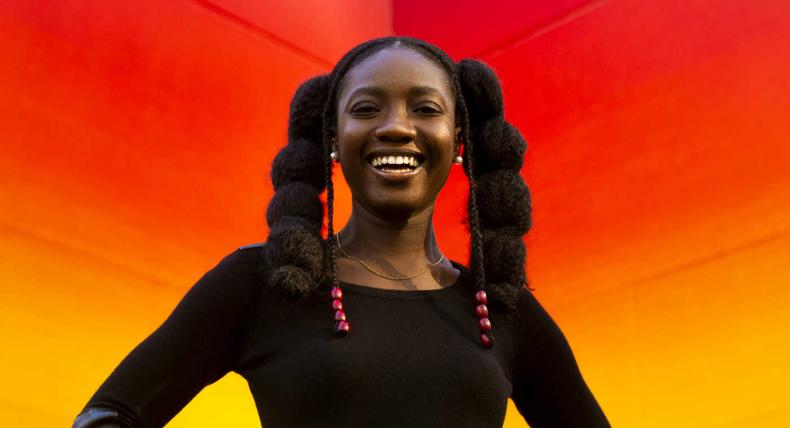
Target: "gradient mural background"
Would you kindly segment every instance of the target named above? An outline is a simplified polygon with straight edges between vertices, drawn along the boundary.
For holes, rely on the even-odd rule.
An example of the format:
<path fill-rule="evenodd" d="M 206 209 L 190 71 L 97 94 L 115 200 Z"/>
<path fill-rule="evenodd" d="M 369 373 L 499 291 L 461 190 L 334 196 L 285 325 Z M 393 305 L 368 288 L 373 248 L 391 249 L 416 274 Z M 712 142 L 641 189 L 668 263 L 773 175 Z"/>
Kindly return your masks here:
<path fill-rule="evenodd" d="M 528 270 L 536 295 L 566 333 L 587 382 L 615 427 L 772 427 L 790 424 L 790 404 L 785 392 L 790 376 L 790 119 L 790 1 L 724 2 L 710 0 L 504 1 L 494 5 L 461 1 L 368 0 L 280 2 L 269 0 L 67 1 L 5 0 L 0 5 L 0 273 L 0 427 L 66 426 L 119 361 L 164 320 L 187 289 L 206 271 L 240 245 L 265 240 L 264 211 L 272 190 L 267 176 L 272 158 L 285 140 L 288 102 L 299 82 L 327 70 L 350 47 L 370 37 L 392 34 L 414 35 L 436 43 L 457 59 L 470 55 L 488 62 L 502 77 L 508 119 L 520 128 L 530 144 L 523 173 L 533 191 L 535 223 L 529 238 Z M 199 394 L 170 424 L 174 427 L 259 425 L 254 403 L 243 379 L 232 373 Z M 456 170 L 441 197 L 435 219 L 443 248 L 451 258 L 466 261 L 467 243 L 460 222 L 467 182 Z M 349 212 L 349 192 L 341 186 L 336 204 L 340 224 Z M 510 404 L 506 427 L 527 426 Z"/>

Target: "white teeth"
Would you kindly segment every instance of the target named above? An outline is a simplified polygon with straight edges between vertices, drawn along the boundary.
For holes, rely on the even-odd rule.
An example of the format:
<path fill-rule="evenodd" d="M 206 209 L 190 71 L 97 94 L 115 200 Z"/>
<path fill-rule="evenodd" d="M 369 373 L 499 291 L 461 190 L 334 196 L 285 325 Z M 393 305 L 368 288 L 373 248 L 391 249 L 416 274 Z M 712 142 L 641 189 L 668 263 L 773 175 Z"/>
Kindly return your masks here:
<path fill-rule="evenodd" d="M 420 163 L 415 157 L 408 155 L 390 155 L 388 156 L 381 156 L 373 158 L 371 162 L 372 166 L 377 167 L 383 165 L 407 165 L 413 167 L 417 167 Z"/>

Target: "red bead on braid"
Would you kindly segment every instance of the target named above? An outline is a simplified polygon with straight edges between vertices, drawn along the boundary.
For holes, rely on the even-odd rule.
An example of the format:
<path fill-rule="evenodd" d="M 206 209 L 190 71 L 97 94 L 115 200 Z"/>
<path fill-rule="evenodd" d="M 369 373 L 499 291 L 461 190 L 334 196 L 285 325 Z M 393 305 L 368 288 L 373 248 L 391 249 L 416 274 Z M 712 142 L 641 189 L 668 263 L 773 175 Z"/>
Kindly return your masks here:
<path fill-rule="evenodd" d="M 484 347 L 489 347 L 493 345 L 493 340 L 489 333 L 492 329 L 492 325 L 490 320 L 488 317 L 489 312 L 486 304 L 487 302 L 487 293 L 483 290 L 476 291 L 475 298 L 477 304 L 475 312 L 479 319 L 478 321 L 478 325 L 481 332 L 480 336 L 481 342 Z"/>
<path fill-rule="evenodd" d="M 332 308 L 334 311 L 335 329 L 337 336 L 346 336 L 350 330 L 350 325 L 346 318 L 342 302 L 343 293 L 340 287 L 336 286 L 331 289 L 332 304 Z"/>
<path fill-rule="evenodd" d="M 347 321 L 343 320 L 337 322 L 336 327 L 336 333 L 340 336 L 344 336 L 348 334 L 350 329 L 350 325 Z"/>

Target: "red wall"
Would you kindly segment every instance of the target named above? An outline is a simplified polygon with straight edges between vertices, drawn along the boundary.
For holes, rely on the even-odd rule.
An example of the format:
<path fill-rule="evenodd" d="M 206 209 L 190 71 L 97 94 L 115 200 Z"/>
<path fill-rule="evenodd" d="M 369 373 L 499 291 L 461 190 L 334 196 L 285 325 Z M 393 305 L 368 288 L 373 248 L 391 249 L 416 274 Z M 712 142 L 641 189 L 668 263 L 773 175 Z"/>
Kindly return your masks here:
<path fill-rule="evenodd" d="M 790 108 L 790 6 L 787 2 L 643 1 L 610 1 L 498 2 L 494 5 L 460 1 L 420 2 L 405 0 L 394 2 L 394 31 L 435 41 L 458 58 L 470 56 L 486 60 L 503 78 L 507 118 L 520 128 L 530 144 L 523 173 L 534 194 L 534 227 L 529 236 L 528 271 L 537 296 L 566 332 L 587 381 L 615 427 L 701 426 L 787 426 L 790 406 L 782 391 L 790 377 L 789 317 L 790 291 Z"/>
<path fill-rule="evenodd" d="M 395 33 L 418 36 L 437 43 L 455 57 L 473 56 L 488 62 L 502 77 L 508 119 L 520 128 L 530 144 L 523 173 L 534 193 L 535 225 L 529 236 L 528 271 L 537 296 L 566 333 L 588 383 L 614 426 L 782 426 L 790 409 L 781 391 L 790 378 L 788 319 L 790 264 L 790 73 L 790 5 L 770 1 L 742 5 L 705 0 L 656 2 L 640 1 L 467 2 L 359 1 L 250 2 L 238 0 L 74 1 L 63 4 L 16 0 L 0 6 L 0 172 L 0 263 L 7 274 L 0 280 L 0 363 L 5 377 L 0 393 L 1 426 L 65 426 L 125 354 L 160 324 L 193 281 L 235 247 L 265 239 L 264 210 L 271 193 L 268 165 L 285 138 L 288 101 L 299 82 L 327 70 L 350 47 L 368 38 Z M 257 415 L 245 381 L 233 373 L 200 393 L 169 426 L 257 426 Z M 460 222 L 466 181 L 456 173 L 441 196 L 435 219 L 443 248 L 454 259 L 465 260 L 467 243 Z M 340 224 L 349 211 L 349 192 L 341 186 L 336 205 Z M 526 426 L 511 406 L 506 427 Z"/>

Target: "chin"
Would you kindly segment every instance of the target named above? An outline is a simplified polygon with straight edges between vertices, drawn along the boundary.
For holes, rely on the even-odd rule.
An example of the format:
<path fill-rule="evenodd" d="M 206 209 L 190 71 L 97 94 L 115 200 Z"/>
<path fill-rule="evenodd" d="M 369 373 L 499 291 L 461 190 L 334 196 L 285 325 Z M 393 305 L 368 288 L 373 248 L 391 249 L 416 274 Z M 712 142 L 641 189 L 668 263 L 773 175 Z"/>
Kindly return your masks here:
<path fill-rule="evenodd" d="M 386 219 L 391 221 L 406 220 L 424 210 L 429 206 L 421 201 L 406 200 L 390 197 L 384 197 L 382 198 L 370 198 L 365 205 L 372 213 L 381 218 Z"/>

